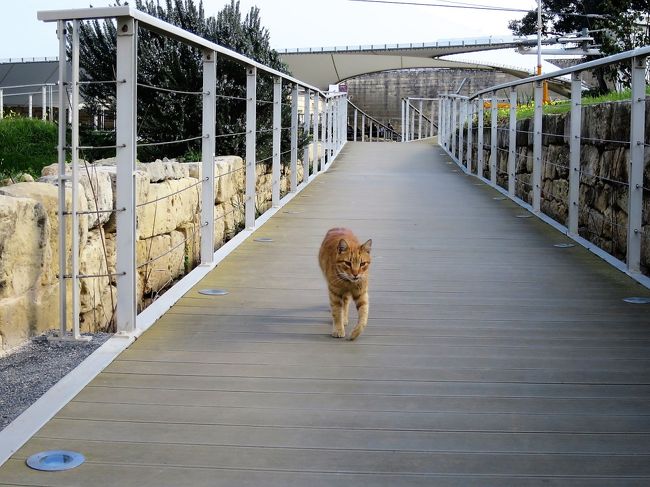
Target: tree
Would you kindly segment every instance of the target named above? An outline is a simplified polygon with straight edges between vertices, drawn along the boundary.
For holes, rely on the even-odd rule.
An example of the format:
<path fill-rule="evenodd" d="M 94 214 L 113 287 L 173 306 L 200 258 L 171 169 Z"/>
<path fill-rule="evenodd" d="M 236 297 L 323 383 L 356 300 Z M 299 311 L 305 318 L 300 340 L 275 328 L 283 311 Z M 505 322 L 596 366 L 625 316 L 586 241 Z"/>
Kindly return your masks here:
<path fill-rule="evenodd" d="M 138 141 L 142 144 L 185 139 L 201 135 L 202 83 L 202 54 L 198 49 L 142 28 L 138 31 Z M 242 54 L 281 72 L 288 72 L 277 52 L 270 48 L 270 33 L 261 24 L 258 7 L 253 7 L 242 20 L 238 1 L 233 0 L 214 17 L 206 17 L 202 2 L 196 5 L 190 0 L 166 0 L 162 6 L 160 1 L 136 0 L 136 8 L 220 45 Z M 237 136 L 218 138 L 217 154 L 242 154 L 246 138 L 242 134 L 245 121 L 246 72 L 243 65 L 223 56 L 217 56 L 217 134 L 241 133 Z M 80 25 L 80 64 L 83 81 L 98 81 L 115 80 L 116 42 L 116 27 L 113 21 L 94 21 Z M 90 111 L 97 114 L 102 107 L 115 108 L 115 83 L 81 84 L 82 95 Z M 164 156 L 175 157 L 200 150 L 200 140 L 192 142 L 140 148 L 138 156 L 143 160 Z M 271 101 L 273 80 L 259 71 L 257 95 L 259 100 Z M 272 107 L 268 104 L 257 104 L 258 129 L 270 128 Z M 258 135 L 259 159 L 271 152 L 272 133 L 263 132 Z M 283 108 L 283 126 L 288 125 L 289 110 Z M 283 131 L 283 144 L 288 144 L 289 131 Z M 156 88 L 163 88 L 193 93 L 176 93 Z M 288 97 L 288 88 L 283 94 Z"/>
<path fill-rule="evenodd" d="M 542 34 L 566 34 L 589 30 L 605 56 L 647 45 L 650 40 L 649 31 L 650 23 L 650 1 L 646 0 L 542 0 Z M 595 73 L 599 81 L 599 91 L 607 91 L 606 78 L 619 81 L 625 84 L 629 84 L 629 66 L 623 63 L 610 69 L 598 69 Z M 509 27 L 516 35 L 531 35 L 537 33 L 537 10 L 526 13 L 522 19 L 510 21 Z"/>

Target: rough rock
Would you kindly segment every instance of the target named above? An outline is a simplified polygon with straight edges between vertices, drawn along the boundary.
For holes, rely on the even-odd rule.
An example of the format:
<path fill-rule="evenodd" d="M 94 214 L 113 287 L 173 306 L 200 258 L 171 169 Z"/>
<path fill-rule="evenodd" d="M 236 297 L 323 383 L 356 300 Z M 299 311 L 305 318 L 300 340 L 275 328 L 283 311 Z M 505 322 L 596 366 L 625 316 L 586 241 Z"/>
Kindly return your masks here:
<path fill-rule="evenodd" d="M 0 247 L 2 254 L 0 261 L 0 299 L 4 298 L 20 296 L 31 292 L 35 289 L 52 281 L 51 268 L 48 264 L 52 257 L 51 248 L 49 244 L 51 229 L 45 210 L 42 205 L 34 199 L 14 197 L 6 195 L 0 195 Z"/>

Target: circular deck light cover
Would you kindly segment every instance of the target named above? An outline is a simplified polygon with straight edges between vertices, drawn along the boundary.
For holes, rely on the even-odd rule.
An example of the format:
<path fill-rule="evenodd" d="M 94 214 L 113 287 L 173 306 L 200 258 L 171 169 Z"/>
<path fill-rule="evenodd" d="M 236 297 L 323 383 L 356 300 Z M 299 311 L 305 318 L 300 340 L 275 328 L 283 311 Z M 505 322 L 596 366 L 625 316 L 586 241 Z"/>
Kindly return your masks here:
<path fill-rule="evenodd" d="M 498 197 L 493 197 L 493 200 L 502 201 L 500 200 L 504 200 L 507 198 L 503 196 L 496 196 Z"/>
<path fill-rule="evenodd" d="M 627 297 L 629 298 L 624 298 L 623 301 L 633 304 L 650 304 L 650 297 Z"/>
<path fill-rule="evenodd" d="M 519 214 L 515 216 L 517 217 L 515 218 L 530 218 L 533 216 L 529 214 Z"/>
<path fill-rule="evenodd" d="M 79 466 L 85 461 L 85 457 L 80 453 L 72 451 L 60 450 L 51 450 L 49 451 L 45 451 L 32 455 L 26 460 L 26 464 L 33 469 L 43 471 L 62 471 L 71 469 Z"/>
<path fill-rule="evenodd" d="M 220 296 L 227 295 L 228 293 L 229 292 L 223 289 L 203 289 L 198 291 L 201 294 L 212 296 Z"/>
<path fill-rule="evenodd" d="M 557 248 L 570 248 L 575 247 L 575 244 L 569 243 L 560 243 L 552 245 Z"/>
<path fill-rule="evenodd" d="M 273 239 L 268 237 L 258 237 L 260 238 L 255 238 L 254 241 L 259 242 L 266 243 L 273 242 Z"/>

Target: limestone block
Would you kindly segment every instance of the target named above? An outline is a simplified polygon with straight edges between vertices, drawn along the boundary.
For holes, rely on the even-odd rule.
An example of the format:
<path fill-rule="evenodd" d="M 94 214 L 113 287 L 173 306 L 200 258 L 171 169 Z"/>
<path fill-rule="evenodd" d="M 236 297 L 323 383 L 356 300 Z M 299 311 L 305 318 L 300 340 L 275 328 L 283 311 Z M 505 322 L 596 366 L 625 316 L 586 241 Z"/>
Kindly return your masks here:
<path fill-rule="evenodd" d="M 83 275 L 94 275 L 115 274 L 115 239 L 111 238 L 103 237 L 99 230 L 92 230 L 89 234 L 88 242 L 81 254 L 79 271 Z M 85 278 L 80 280 L 80 310 L 82 314 L 92 310 L 97 304 L 102 302 L 102 297 L 106 294 L 107 289 L 111 287 L 111 283 L 115 283 L 115 276 L 109 277 Z"/>
<path fill-rule="evenodd" d="M 200 263 L 201 227 L 198 222 L 186 223 L 177 228 L 177 231 L 181 233 L 185 241 L 184 252 L 184 272 L 188 273 Z"/>
<path fill-rule="evenodd" d="M 49 246 L 51 250 L 51 257 L 47 273 L 48 279 L 52 279 L 59 274 L 58 249 L 58 231 L 59 227 L 58 210 L 58 188 L 50 184 L 39 182 L 32 183 L 18 183 L 0 190 L 0 194 L 4 194 L 16 197 L 25 197 L 38 201 L 44 208 L 50 225 L 49 240 Z M 79 215 L 79 226 L 78 230 L 80 252 L 85 247 L 88 236 L 88 215 Z M 66 246 L 69 266 L 72 245 L 71 238 L 71 218 L 66 217 Z M 78 195 L 78 211 L 87 211 L 87 202 L 83 188 L 80 184 Z M 66 191 L 66 209 L 69 210 L 71 205 L 71 193 Z"/>
<path fill-rule="evenodd" d="M 143 279 L 143 293 L 148 294 L 155 293 L 172 284 L 174 280 L 183 275 L 185 266 L 185 250 L 183 233 L 176 231 L 170 233 L 136 241 L 136 250 L 138 269 Z"/>
<path fill-rule="evenodd" d="M 200 210 L 200 186 L 196 185 L 197 180 L 193 178 L 185 178 L 176 180 L 166 180 L 159 183 L 150 184 L 145 204 L 137 210 L 137 234 L 139 239 L 147 238 L 168 233 L 184 224 L 195 220 Z"/>
<path fill-rule="evenodd" d="M 28 292 L 15 296 L 0 299 L 0 345 L 4 351 L 22 344 L 30 337 L 38 334 L 46 330 L 58 327 L 58 312 L 59 308 L 58 299 L 58 284 L 34 287 Z"/>
<path fill-rule="evenodd" d="M 216 182 L 216 203 L 222 203 L 230 201 L 245 191 L 245 168 L 243 160 L 240 157 L 232 156 L 220 157 L 216 158 L 215 174 Z"/>
<path fill-rule="evenodd" d="M 184 165 L 172 160 L 172 161 L 158 159 L 153 162 L 138 164 L 138 169 L 143 171 L 148 174 L 149 178 L 152 183 L 161 182 L 167 180 L 175 180 L 189 177 L 189 173 L 188 168 Z"/>
<path fill-rule="evenodd" d="M 117 296 L 117 290 L 115 286 L 111 285 L 106 287 L 99 292 L 90 296 L 89 304 L 91 305 L 88 311 L 80 313 L 80 332 L 95 332 L 103 330 L 109 330 L 114 322 L 115 309 Z"/>
<path fill-rule="evenodd" d="M 52 253 L 49 243 L 51 230 L 45 210 L 40 203 L 32 199 L 0 195 L 0 298 L 22 295 L 34 288 L 53 281 L 53 277 L 49 263 Z"/>

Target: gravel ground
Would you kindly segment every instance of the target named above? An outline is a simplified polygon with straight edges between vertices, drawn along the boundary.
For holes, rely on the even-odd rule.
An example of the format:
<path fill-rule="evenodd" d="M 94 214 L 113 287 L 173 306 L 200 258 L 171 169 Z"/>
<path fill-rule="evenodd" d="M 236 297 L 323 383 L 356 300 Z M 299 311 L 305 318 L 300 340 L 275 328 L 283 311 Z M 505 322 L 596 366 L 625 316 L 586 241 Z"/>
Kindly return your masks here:
<path fill-rule="evenodd" d="M 112 335 L 107 333 L 92 334 L 92 340 L 88 342 L 47 341 L 47 335 L 42 335 L 34 338 L 25 345 L 5 356 L 0 357 L 0 431 L 4 428 L 69 372 L 73 369 Z"/>

